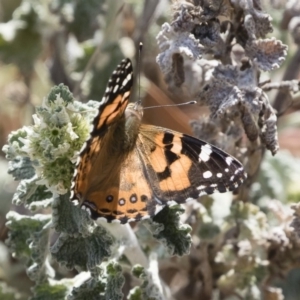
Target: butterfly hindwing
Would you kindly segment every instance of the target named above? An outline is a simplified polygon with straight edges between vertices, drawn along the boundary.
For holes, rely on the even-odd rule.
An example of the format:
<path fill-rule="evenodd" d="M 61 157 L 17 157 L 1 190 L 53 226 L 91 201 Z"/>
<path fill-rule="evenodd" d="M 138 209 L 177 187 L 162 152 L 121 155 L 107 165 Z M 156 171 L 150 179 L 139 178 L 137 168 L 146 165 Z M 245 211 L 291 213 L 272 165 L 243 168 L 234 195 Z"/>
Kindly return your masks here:
<path fill-rule="evenodd" d="M 235 190 L 245 179 L 245 175 L 242 164 L 225 152 L 203 141 L 184 134 L 167 129 L 148 125 L 142 125 L 139 140 L 141 150 L 140 155 L 147 166 L 146 169 L 155 195 L 161 203 L 165 203 L 169 201 L 174 201 L 178 203 L 184 203 L 188 198 L 196 199 L 200 196 L 206 194 L 211 194 L 215 192 L 223 192 Z"/>
<path fill-rule="evenodd" d="M 134 149 L 121 165 L 120 172 L 117 173 L 115 178 L 111 181 L 109 186 L 104 187 L 100 187 L 89 194 L 87 199 L 84 200 L 83 205 L 86 209 L 88 209 L 93 219 L 103 218 L 110 222 L 115 221 L 122 223 L 126 223 L 129 221 L 138 221 L 151 215 L 154 215 L 156 204 L 153 198 L 153 194 L 143 169 L 143 165 L 139 159 L 138 153 L 136 153 L 137 149 Z"/>

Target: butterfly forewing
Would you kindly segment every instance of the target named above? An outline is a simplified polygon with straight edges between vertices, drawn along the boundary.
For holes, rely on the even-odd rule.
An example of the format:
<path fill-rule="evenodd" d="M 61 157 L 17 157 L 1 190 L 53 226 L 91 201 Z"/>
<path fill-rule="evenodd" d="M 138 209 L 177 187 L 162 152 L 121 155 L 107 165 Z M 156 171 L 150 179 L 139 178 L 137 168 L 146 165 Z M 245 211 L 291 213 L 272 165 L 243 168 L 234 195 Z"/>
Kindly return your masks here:
<path fill-rule="evenodd" d="M 140 157 L 144 161 L 150 182 L 157 198 L 163 203 L 170 201 L 175 201 L 179 203 L 183 203 L 190 198 L 196 199 L 202 195 L 235 190 L 244 180 L 246 176 L 241 163 L 231 156 L 223 151 L 203 141 L 184 134 L 163 128 L 146 125 L 142 125 L 139 140 L 141 150 Z"/>
<path fill-rule="evenodd" d="M 104 95 L 100 103 L 99 111 L 93 122 L 93 128 L 90 134 L 90 138 L 86 142 L 81 151 L 76 165 L 71 190 L 71 200 L 78 200 L 81 205 L 92 188 L 92 184 L 98 176 L 99 172 L 105 173 L 102 167 L 101 161 L 105 160 L 105 156 L 103 153 L 103 143 L 106 137 L 110 125 L 117 122 L 122 117 L 130 96 L 130 92 L 133 82 L 133 71 L 131 61 L 128 59 L 124 59 L 113 73 L 109 81 Z"/>
<path fill-rule="evenodd" d="M 113 73 L 109 81 L 103 97 L 100 103 L 99 110 L 99 114 L 95 118 L 93 122 L 94 128 L 91 134 L 92 136 L 104 134 L 108 127 L 108 126 L 117 121 L 121 117 L 125 110 L 129 100 L 130 92 L 133 82 L 133 71 L 131 61 L 128 59 L 124 59 Z"/>

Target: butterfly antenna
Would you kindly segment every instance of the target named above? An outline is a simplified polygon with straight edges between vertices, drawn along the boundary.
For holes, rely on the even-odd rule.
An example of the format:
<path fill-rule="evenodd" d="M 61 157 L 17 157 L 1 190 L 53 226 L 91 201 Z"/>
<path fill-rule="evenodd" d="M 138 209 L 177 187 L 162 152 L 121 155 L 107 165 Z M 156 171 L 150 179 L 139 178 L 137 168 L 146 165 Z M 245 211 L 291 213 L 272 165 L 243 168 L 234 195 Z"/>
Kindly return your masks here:
<path fill-rule="evenodd" d="M 186 102 L 177 104 L 170 104 L 162 105 L 154 106 L 144 107 L 144 109 L 160 108 L 161 107 L 170 107 L 181 106 L 195 104 L 198 102 L 196 101 L 190 101 Z"/>
<path fill-rule="evenodd" d="M 141 54 L 143 46 L 143 44 L 141 41 L 139 44 L 138 61 L 138 99 L 137 104 L 140 105 L 141 105 Z M 160 107 L 170 107 L 188 105 L 195 104 L 198 102 L 194 101 L 190 101 L 188 102 L 177 104 L 171 104 L 155 106 L 145 107 L 143 109 L 157 108 Z"/>
<path fill-rule="evenodd" d="M 143 46 L 143 44 L 141 41 L 139 44 L 138 61 L 138 103 L 140 106 L 141 102 L 141 54 Z"/>

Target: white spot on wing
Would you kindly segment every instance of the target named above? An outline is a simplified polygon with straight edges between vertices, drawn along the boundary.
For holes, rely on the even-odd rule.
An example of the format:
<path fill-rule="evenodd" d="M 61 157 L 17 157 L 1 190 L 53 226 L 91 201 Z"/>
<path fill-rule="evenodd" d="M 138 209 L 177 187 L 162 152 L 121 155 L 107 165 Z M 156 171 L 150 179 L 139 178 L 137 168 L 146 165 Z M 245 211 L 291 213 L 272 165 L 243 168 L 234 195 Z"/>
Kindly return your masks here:
<path fill-rule="evenodd" d="M 218 173 L 215 175 L 219 178 L 220 178 L 224 175 L 222 173 Z"/>
<path fill-rule="evenodd" d="M 203 145 L 205 146 L 201 146 L 201 151 L 199 155 L 199 160 L 205 162 L 209 161 L 210 157 L 210 155 L 212 152 L 211 146 L 208 144 Z"/>
<path fill-rule="evenodd" d="M 73 175 L 73 179 L 77 174 L 78 173 L 77 169 L 75 169 Z"/>
<path fill-rule="evenodd" d="M 203 178 L 208 178 L 212 177 L 212 172 L 211 171 L 207 171 L 203 173 Z"/>
<path fill-rule="evenodd" d="M 80 150 L 80 154 L 87 146 L 87 144 L 85 141 Z"/>
<path fill-rule="evenodd" d="M 233 160 L 232 157 L 228 156 L 228 158 L 227 156 L 225 160 L 227 164 L 229 166 L 230 166 Z"/>
<path fill-rule="evenodd" d="M 131 81 L 132 75 L 133 74 L 128 74 L 126 78 L 124 80 L 123 79 L 122 86 L 125 86 L 129 81 L 130 79 Z"/>
<path fill-rule="evenodd" d="M 197 187 L 197 190 L 202 190 L 206 188 L 206 186 L 204 185 L 199 185 L 201 186 Z"/>
<path fill-rule="evenodd" d="M 82 157 L 78 156 L 75 166 L 77 167 L 79 165 L 81 158 Z"/>
<path fill-rule="evenodd" d="M 111 223 L 116 223 L 120 224 L 122 222 L 118 219 L 114 219 L 114 221 L 113 219 Z"/>
<path fill-rule="evenodd" d="M 116 84 L 113 90 L 113 93 L 116 93 L 119 88 L 119 86 L 120 85 Z"/>
<path fill-rule="evenodd" d="M 225 172 L 228 173 L 229 171 L 229 169 L 227 168 L 225 168 Z"/>
<path fill-rule="evenodd" d="M 128 97 L 130 93 L 128 90 L 125 94 L 124 92 L 123 99 Z"/>

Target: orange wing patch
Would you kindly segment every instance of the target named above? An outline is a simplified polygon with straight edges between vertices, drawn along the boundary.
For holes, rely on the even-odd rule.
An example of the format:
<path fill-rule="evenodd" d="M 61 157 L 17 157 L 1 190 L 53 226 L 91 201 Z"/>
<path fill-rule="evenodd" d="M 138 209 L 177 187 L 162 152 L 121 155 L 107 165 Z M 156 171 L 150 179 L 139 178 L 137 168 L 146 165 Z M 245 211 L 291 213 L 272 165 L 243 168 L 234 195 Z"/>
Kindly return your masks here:
<path fill-rule="evenodd" d="M 101 187 L 86 195 L 84 200 L 83 205 L 91 214 L 93 219 L 104 218 L 110 222 L 116 220 L 122 223 L 125 223 L 129 221 L 137 221 L 145 218 L 155 213 L 155 205 L 156 205 L 152 199 L 152 191 L 144 174 L 143 169 L 138 154 L 135 149 L 123 163 L 117 179 L 115 179 L 111 186 L 107 186 L 106 188 Z"/>
<path fill-rule="evenodd" d="M 181 153 L 182 147 L 180 139 L 182 135 L 180 134 L 172 136 L 172 140 L 168 141 L 168 137 L 165 131 L 160 130 L 156 127 L 147 125 L 142 125 L 139 137 L 139 147 L 141 151 L 140 155 L 142 156 L 144 162 L 147 166 L 151 183 L 159 198 L 162 202 L 165 201 L 171 200 L 173 194 L 178 193 L 176 194 L 184 193 L 184 197 L 188 195 L 184 192 L 191 187 L 192 183 L 189 177 L 189 171 L 193 163 L 190 158 Z"/>
<path fill-rule="evenodd" d="M 101 138 L 97 137 L 88 141 L 83 151 L 81 152 L 79 162 L 78 160 L 76 172 L 73 180 L 74 184 L 73 191 L 74 195 L 70 198 L 77 199 L 81 203 L 81 198 L 85 195 L 89 185 L 89 177 L 91 173 L 92 169 L 93 163 L 99 152 L 101 148 Z"/>
<path fill-rule="evenodd" d="M 170 172 L 171 176 L 159 182 L 160 189 L 165 192 L 172 190 L 175 191 L 180 191 L 189 188 L 191 185 L 191 183 L 188 176 L 188 172 L 192 164 L 190 159 L 189 159 L 185 156 L 181 156 L 180 160 L 176 161 L 171 165 L 169 167 Z"/>
<path fill-rule="evenodd" d="M 146 167 L 147 176 L 152 188 L 156 195 L 156 200 L 163 204 L 169 201 L 174 201 L 178 203 L 184 203 L 188 198 L 196 199 L 205 194 L 211 194 L 215 192 L 222 192 L 231 191 L 235 189 L 242 183 L 246 176 L 241 163 L 223 151 L 201 140 L 192 137 L 169 129 L 148 125 L 141 125 L 138 140 L 138 149 L 140 149 L 140 155 Z"/>
<path fill-rule="evenodd" d="M 96 117 L 94 125 L 96 129 L 97 130 L 110 125 L 118 120 L 123 114 L 125 110 L 129 100 L 130 93 L 128 92 L 123 95 L 123 96 L 119 95 L 109 104 L 103 108 L 101 115 L 97 119 Z"/>

